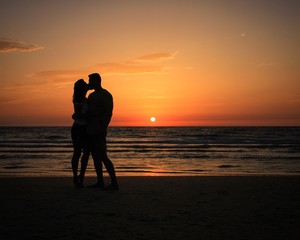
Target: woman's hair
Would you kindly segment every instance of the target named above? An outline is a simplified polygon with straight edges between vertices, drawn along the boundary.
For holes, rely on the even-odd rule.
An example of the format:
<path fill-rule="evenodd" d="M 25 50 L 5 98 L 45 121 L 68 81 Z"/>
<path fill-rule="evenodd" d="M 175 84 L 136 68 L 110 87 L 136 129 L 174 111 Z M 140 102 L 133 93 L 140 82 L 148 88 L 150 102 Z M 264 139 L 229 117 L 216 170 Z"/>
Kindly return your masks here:
<path fill-rule="evenodd" d="M 74 103 L 79 103 L 83 102 L 84 99 L 88 89 L 87 88 L 87 84 L 83 79 L 79 79 L 81 80 L 76 81 L 74 85 L 73 102 Z"/>

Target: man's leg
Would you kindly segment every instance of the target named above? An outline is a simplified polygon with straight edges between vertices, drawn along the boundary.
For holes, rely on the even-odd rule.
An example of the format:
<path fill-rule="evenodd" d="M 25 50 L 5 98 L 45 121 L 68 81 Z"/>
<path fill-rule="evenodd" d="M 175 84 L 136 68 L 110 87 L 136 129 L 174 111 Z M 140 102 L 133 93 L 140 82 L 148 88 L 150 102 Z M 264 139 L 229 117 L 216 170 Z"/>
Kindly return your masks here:
<path fill-rule="evenodd" d="M 111 180 L 111 185 L 106 189 L 116 190 L 118 189 L 118 185 L 116 177 L 116 175 L 113 163 L 112 162 L 107 155 L 106 138 L 107 137 L 103 137 L 99 142 L 100 146 L 100 158 L 104 164 L 106 168 L 108 173 L 109 173 Z"/>
<path fill-rule="evenodd" d="M 89 145 L 91 152 L 92 158 L 93 156 L 94 165 L 97 176 L 98 182 L 94 185 L 90 187 L 100 187 L 100 188 L 104 187 L 103 172 L 102 168 L 101 155 L 98 141 L 97 136 L 91 136 L 89 139 Z"/>
<path fill-rule="evenodd" d="M 101 154 L 101 158 L 110 176 L 112 184 L 117 184 L 117 182 L 114 166 L 112 162 L 108 157 L 106 152 L 105 152 Z"/>

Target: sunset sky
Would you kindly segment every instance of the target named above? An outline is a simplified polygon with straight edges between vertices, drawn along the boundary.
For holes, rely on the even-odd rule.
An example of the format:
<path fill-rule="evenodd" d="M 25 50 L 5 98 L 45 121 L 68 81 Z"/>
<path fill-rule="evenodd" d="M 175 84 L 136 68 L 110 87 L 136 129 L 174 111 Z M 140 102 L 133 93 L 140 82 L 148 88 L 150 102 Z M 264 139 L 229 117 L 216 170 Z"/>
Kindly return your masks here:
<path fill-rule="evenodd" d="M 72 99 L 74 81 L 81 78 L 88 80 L 87 74 L 98 72 L 102 75 L 102 86 L 111 92 L 114 98 L 114 114 L 111 125 L 116 126 L 220 126 L 247 125 L 300 125 L 300 2 L 296 0 L 147 0 L 52 0 L 1 0 L 0 5 L 0 126 L 65 126 L 72 125 L 71 116 L 73 112 Z M 150 117 L 156 117 L 156 122 L 150 121 Z"/>

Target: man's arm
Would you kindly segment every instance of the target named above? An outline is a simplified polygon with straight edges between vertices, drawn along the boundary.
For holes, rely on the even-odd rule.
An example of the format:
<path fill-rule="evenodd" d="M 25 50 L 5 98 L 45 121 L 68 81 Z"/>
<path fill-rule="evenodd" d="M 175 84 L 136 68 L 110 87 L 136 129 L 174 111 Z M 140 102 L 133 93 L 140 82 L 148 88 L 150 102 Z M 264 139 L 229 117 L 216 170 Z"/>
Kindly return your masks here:
<path fill-rule="evenodd" d="M 109 127 L 108 126 L 111 120 L 113 112 L 113 98 L 111 94 L 109 93 L 108 93 L 105 99 L 105 110 L 103 118 L 103 125 L 104 123 L 105 127 Z"/>

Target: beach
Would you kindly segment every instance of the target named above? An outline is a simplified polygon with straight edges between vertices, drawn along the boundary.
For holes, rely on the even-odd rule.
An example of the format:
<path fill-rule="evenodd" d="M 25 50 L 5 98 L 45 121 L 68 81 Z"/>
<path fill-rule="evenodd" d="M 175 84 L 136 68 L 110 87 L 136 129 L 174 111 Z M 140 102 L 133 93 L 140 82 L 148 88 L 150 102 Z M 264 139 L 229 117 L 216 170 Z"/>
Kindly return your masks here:
<path fill-rule="evenodd" d="M 71 177 L 46 177 L 0 178 L 1 200 L 1 239 L 297 239 L 300 234 L 300 176 L 251 176 L 189 177 L 182 176 L 178 177 L 119 177 L 120 190 L 116 191 L 106 191 L 88 188 L 80 189 L 74 188 Z M 85 184 L 89 185 L 95 183 L 95 178 L 91 177 L 86 179 Z"/>

